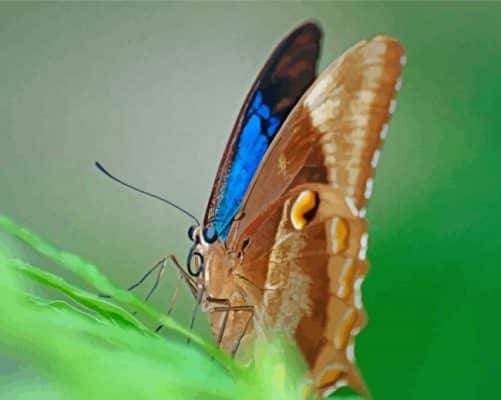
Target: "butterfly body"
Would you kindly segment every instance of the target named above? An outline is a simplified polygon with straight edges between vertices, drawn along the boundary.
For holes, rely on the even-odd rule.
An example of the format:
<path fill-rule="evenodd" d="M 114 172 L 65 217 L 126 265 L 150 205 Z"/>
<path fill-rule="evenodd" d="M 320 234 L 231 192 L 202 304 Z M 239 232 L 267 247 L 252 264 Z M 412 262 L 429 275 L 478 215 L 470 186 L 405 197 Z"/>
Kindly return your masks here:
<path fill-rule="evenodd" d="M 315 80 L 315 67 L 319 52 L 320 29 L 312 23 L 297 28 L 278 46 L 253 86 L 240 114 L 223 157 L 202 226 L 196 229 L 191 253 L 200 257 L 197 279 L 202 307 L 207 312 L 215 337 L 223 349 L 232 352 L 257 335 L 277 331 L 295 340 L 309 365 L 314 387 L 325 396 L 341 386 L 350 385 L 363 394 L 367 392 L 355 365 L 354 342 L 366 319 L 361 300 L 361 285 L 368 269 L 366 259 L 368 231 L 364 210 L 372 188 L 372 178 L 394 103 L 403 61 L 403 50 L 396 40 L 382 35 L 355 45 Z"/>

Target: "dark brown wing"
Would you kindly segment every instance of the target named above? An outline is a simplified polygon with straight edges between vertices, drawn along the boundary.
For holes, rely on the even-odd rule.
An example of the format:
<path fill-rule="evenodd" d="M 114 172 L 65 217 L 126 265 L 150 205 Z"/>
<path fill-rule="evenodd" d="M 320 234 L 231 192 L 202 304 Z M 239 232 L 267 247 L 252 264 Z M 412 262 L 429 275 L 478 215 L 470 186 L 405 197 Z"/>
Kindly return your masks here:
<path fill-rule="evenodd" d="M 224 240 L 232 220 L 239 208 L 248 186 L 276 133 L 298 100 L 315 79 L 316 73 L 316 65 L 319 54 L 321 31 L 315 23 L 305 23 L 289 34 L 277 47 L 271 55 L 252 86 L 241 109 L 223 155 L 215 180 L 204 220 L 204 226 L 213 223 L 219 236 Z"/>

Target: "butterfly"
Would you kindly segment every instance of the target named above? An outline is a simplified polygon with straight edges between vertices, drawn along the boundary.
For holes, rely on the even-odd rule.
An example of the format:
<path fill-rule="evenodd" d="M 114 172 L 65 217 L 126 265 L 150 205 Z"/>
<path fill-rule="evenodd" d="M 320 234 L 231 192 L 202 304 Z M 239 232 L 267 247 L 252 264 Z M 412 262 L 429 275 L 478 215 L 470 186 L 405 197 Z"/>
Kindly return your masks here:
<path fill-rule="evenodd" d="M 321 30 L 317 24 L 308 22 L 295 29 L 276 47 L 250 89 L 239 114 L 223 155 L 204 217 L 201 225 L 191 227 L 188 234 L 193 243 L 187 261 L 190 288 L 207 314 L 215 337 L 222 349 L 231 352 L 251 341 L 255 336 L 277 331 L 295 340 L 309 367 L 313 386 L 325 397 L 341 386 L 349 385 L 362 394 L 368 393 L 355 363 L 354 339 L 366 322 L 361 296 L 361 286 L 368 269 L 366 255 L 368 242 L 366 206 L 372 190 L 374 172 L 387 131 L 389 119 L 395 108 L 395 95 L 400 86 L 401 69 L 405 62 L 404 50 L 397 40 L 381 35 L 356 44 L 335 61 L 317 78 L 316 67 L 320 52 Z"/>

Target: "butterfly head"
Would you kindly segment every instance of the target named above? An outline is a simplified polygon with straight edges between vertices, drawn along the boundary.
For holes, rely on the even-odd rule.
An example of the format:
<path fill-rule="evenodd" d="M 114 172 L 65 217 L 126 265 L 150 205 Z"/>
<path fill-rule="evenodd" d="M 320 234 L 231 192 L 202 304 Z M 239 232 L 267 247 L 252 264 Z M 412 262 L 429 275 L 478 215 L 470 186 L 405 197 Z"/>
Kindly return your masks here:
<path fill-rule="evenodd" d="M 188 237 L 193 243 L 190 249 L 187 260 L 187 269 L 190 275 L 194 277 L 198 277 L 202 275 L 204 271 L 204 254 L 209 246 L 218 240 L 218 235 L 214 225 L 211 224 L 204 227 L 193 225 L 188 230 Z"/>
<path fill-rule="evenodd" d="M 188 230 L 188 236 L 191 241 L 195 243 L 198 242 L 205 244 L 212 244 L 218 239 L 218 235 L 215 228 L 212 224 L 202 228 L 202 227 L 194 225 L 190 226 Z"/>

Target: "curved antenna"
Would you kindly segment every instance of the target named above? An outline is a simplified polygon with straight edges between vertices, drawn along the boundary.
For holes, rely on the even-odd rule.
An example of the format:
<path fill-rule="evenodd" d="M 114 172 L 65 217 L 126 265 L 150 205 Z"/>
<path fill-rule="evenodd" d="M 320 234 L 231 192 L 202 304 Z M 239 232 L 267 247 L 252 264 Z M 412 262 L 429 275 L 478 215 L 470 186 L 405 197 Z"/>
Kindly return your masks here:
<path fill-rule="evenodd" d="M 192 214 L 186 210 L 172 202 L 166 199 L 152 193 L 148 192 L 131 185 L 118 178 L 114 176 L 103 167 L 100 163 L 96 161 L 95 166 L 104 174 L 113 180 L 129 188 L 138 192 L 156 199 L 168 204 L 177 209 L 195 221 L 198 226 L 200 223 L 196 217 Z"/>

